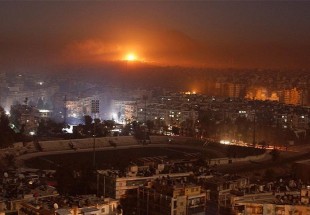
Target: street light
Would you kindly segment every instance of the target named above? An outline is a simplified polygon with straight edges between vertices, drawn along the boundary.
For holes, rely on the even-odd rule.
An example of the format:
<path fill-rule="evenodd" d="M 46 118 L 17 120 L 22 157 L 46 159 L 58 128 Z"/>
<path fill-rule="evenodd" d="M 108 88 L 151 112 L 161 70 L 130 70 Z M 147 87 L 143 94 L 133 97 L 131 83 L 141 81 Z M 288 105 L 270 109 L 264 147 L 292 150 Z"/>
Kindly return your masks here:
<path fill-rule="evenodd" d="M 91 103 L 91 111 L 94 117 L 94 123 L 93 144 L 93 165 L 95 169 L 96 167 L 96 128 L 96 124 L 95 120 L 96 114 L 99 114 L 99 100 L 92 100 Z"/>

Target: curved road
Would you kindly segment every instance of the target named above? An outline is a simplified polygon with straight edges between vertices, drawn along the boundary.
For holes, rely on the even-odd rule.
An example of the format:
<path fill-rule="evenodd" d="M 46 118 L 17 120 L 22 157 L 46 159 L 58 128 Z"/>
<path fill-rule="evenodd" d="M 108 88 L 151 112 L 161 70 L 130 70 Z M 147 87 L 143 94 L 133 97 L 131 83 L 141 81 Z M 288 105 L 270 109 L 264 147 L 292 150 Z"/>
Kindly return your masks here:
<path fill-rule="evenodd" d="M 218 166 L 217 168 L 220 172 L 233 174 L 231 173 L 243 173 L 257 171 L 276 167 L 280 167 L 285 165 L 294 163 L 295 162 L 300 160 L 309 159 L 310 155 L 310 151 L 305 153 L 296 153 L 296 154 L 284 157 L 280 157 L 276 160 L 274 161 L 270 159 L 268 160 L 264 160 L 260 162 L 246 162 L 230 164 L 223 166 Z"/>

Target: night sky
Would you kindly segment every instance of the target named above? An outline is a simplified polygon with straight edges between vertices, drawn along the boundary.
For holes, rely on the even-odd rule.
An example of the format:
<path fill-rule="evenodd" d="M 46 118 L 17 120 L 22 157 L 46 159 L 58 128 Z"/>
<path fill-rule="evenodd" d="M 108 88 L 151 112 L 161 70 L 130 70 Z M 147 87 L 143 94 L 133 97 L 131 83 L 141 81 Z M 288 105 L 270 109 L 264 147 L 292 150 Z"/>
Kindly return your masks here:
<path fill-rule="evenodd" d="M 232 2 L 224 1 L 217 2 L 213 1 L 127 1 L 56 1 L 0 2 L 0 66 L 8 68 L 29 65 L 82 65 L 102 64 L 106 62 L 123 60 L 128 53 L 134 53 L 138 60 L 161 65 L 173 65 L 223 68 L 227 67 L 250 68 L 310 68 L 310 1 L 291 2 L 277 1 L 236 1 Z"/>

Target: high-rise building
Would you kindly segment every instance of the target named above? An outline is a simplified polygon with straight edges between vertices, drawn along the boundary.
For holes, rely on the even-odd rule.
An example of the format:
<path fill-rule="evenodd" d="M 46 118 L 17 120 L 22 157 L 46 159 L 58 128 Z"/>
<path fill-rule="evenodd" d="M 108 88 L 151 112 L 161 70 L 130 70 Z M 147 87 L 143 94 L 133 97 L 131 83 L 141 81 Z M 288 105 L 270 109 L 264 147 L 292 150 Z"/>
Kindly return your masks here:
<path fill-rule="evenodd" d="M 111 103 L 111 109 L 112 113 L 110 114 L 112 115 L 111 117 L 119 123 L 131 122 L 137 119 L 137 105 L 136 101 L 130 100 L 112 100 Z"/>
<path fill-rule="evenodd" d="M 241 94 L 241 88 L 242 88 L 240 84 L 230 83 L 228 83 L 227 86 L 227 93 L 228 97 L 235 98 L 239 98 Z"/>
<path fill-rule="evenodd" d="M 293 89 L 288 89 L 284 91 L 284 103 L 287 104 L 298 105 L 302 105 L 302 92 L 303 94 L 302 90 L 295 88 L 291 88 Z"/>

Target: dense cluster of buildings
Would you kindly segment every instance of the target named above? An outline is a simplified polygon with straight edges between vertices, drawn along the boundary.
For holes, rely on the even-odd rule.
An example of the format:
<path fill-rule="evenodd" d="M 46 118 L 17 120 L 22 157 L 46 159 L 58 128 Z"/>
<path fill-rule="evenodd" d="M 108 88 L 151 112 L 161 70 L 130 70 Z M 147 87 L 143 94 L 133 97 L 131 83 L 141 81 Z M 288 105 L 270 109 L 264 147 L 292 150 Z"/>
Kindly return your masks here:
<path fill-rule="evenodd" d="M 295 176 L 289 176 L 272 180 L 264 178 L 254 180 L 244 176 L 224 174 L 216 171 L 216 167 L 207 167 L 196 163 L 186 162 L 179 163 L 180 168 L 175 172 L 163 171 L 169 164 L 160 159 L 146 158 L 150 160 L 149 165 L 132 165 L 124 172 L 113 170 L 105 170 L 99 171 L 100 179 L 100 184 L 99 189 L 105 194 L 117 199 L 122 199 L 131 198 L 134 204 L 138 214 L 148 215 L 167 214 L 175 215 L 232 214 L 239 215 L 294 214 L 307 215 L 310 211 L 309 198 L 310 200 L 310 186 L 306 186 L 309 179 L 300 180 L 300 174 L 296 172 Z M 304 174 L 308 169 L 303 169 Z"/>
<path fill-rule="evenodd" d="M 220 92 L 219 95 L 224 97 L 237 98 L 244 98 L 264 101 L 266 100 L 273 101 L 277 101 L 285 104 L 300 105 L 309 105 L 309 95 L 308 91 L 302 88 L 292 87 L 285 88 L 277 90 L 273 90 L 269 88 L 265 87 L 252 87 L 246 88 L 244 84 L 232 83 L 216 83 L 216 89 Z"/>
<path fill-rule="evenodd" d="M 208 197 L 206 191 L 202 190 L 201 186 L 193 184 L 178 184 L 172 180 L 162 179 L 150 184 L 147 186 L 142 186 L 138 188 L 138 204 L 137 206 L 138 210 L 138 214 L 159 214 L 167 215 L 174 214 L 179 215 L 184 214 L 193 214 L 202 215 L 206 214 L 206 205 Z"/>
<path fill-rule="evenodd" d="M 35 171 L 37 172 L 23 170 L 15 171 L 11 170 L 10 172 L 4 172 L 1 181 L 0 187 L 1 191 L 0 202 L 0 214 L 4 215 L 8 214 L 13 215 L 29 215 L 33 214 L 38 215 L 75 215 L 79 214 L 114 215 L 120 215 L 123 213 L 118 200 L 110 198 L 101 198 L 94 195 L 71 196 L 65 195 L 67 196 L 60 195 L 55 187 L 54 171 Z"/>
<path fill-rule="evenodd" d="M 152 118 L 158 117 L 163 118 L 168 124 L 168 119 L 175 118 L 174 113 L 193 110 L 182 102 L 182 104 L 176 104 L 176 100 L 163 90 L 154 89 L 150 90 L 134 89 L 121 89 L 116 86 L 105 86 L 92 80 L 86 81 L 70 75 L 55 76 L 42 73 L 10 73 L 1 72 L 0 75 L 0 105 L 9 111 L 12 104 L 17 103 L 23 103 L 27 97 L 28 104 L 46 112 L 53 112 L 49 114 L 58 119 L 69 118 L 81 118 L 85 115 L 91 115 L 91 100 L 100 100 L 100 112 L 99 117 L 103 119 L 112 119 L 122 122 L 145 119 L 144 114 L 140 110 L 145 108 L 145 100 L 147 100 L 148 112 L 147 117 Z M 279 101 L 280 103 L 307 106 L 309 103 L 309 78 L 307 74 L 300 72 L 293 77 L 290 73 L 266 71 L 233 71 L 227 72 L 223 71 L 219 71 L 207 73 L 201 76 L 199 80 L 201 91 L 210 97 L 214 96 L 218 98 L 243 98 L 259 100 Z M 199 90 L 199 87 L 192 86 L 192 91 Z M 195 82 L 192 77 L 187 80 Z M 171 102 L 160 100 L 171 99 Z M 184 120 L 186 116 L 178 120 Z M 157 113 L 167 111 L 161 114 Z M 205 80 L 205 87 L 203 84 Z"/>
<path fill-rule="evenodd" d="M 231 74 L 222 74 L 215 78 L 215 83 L 216 95 L 219 96 L 235 98 L 245 98 L 259 100 L 263 100 L 278 101 L 285 104 L 302 105 L 309 105 L 309 75 L 302 71 L 291 72 L 263 70 L 259 70 L 255 71 L 231 72 Z"/>
<path fill-rule="evenodd" d="M 0 208 L 3 214 L 56 214 L 60 215 L 81 214 L 111 215 L 126 214 L 128 208 L 124 202 L 129 202 L 132 210 L 141 215 L 156 215 L 160 214 L 183 215 L 224 214 L 245 215 L 270 214 L 285 214 L 296 213 L 302 215 L 308 215 L 310 208 L 310 199 L 309 172 L 309 160 L 295 163 L 294 170 L 291 175 L 270 179 L 263 177 L 251 177 L 234 174 L 226 174 L 221 172 L 219 167 L 222 163 L 212 164 L 206 161 L 202 163 L 198 154 L 188 152 L 183 158 L 171 158 L 164 156 L 141 157 L 132 160 L 125 169 L 109 169 L 97 170 L 96 182 L 92 182 L 96 188 L 96 195 L 78 196 L 63 196 L 58 194 L 54 171 L 19 170 L 13 170 L 2 172 L 1 182 L 0 186 L 1 190 Z M 42 141 L 43 151 L 53 151 L 55 143 L 59 145 L 67 145 L 64 141 L 47 141 L 45 148 Z M 92 141 L 86 140 L 80 143 L 88 148 L 92 148 Z"/>
<path fill-rule="evenodd" d="M 19 214 L 24 215 L 35 214 L 42 215 L 40 214 L 61 215 L 76 215 L 80 214 L 89 215 L 123 215 L 122 211 L 117 200 L 109 198 L 99 198 L 95 196 L 89 195 L 85 195 L 83 196 L 58 196 L 48 197 L 48 196 L 28 201 L 21 203 L 18 215 Z"/>
<path fill-rule="evenodd" d="M 303 188 L 297 192 L 290 192 L 278 193 L 277 195 L 273 195 L 270 193 L 264 193 L 256 195 L 250 194 L 239 197 L 233 197 L 231 201 L 237 214 L 260 214 L 264 215 L 281 214 L 309 214 L 310 210 L 307 201 L 309 201 L 309 195 L 308 197 L 309 188 Z"/>
<path fill-rule="evenodd" d="M 211 122 L 213 127 L 229 122 L 233 123 L 240 118 L 244 118 L 253 124 L 257 122 L 257 141 L 275 142 L 266 131 L 259 131 L 263 128 L 271 127 L 289 130 L 294 136 L 289 138 L 290 143 L 301 137 L 305 137 L 309 128 L 309 107 L 289 104 L 303 104 L 299 102 L 288 102 L 288 100 L 297 101 L 300 95 L 305 96 L 300 91 L 302 86 L 308 86 L 304 82 L 301 86 L 299 78 L 292 84 L 287 80 L 276 87 L 291 86 L 291 91 L 286 87 L 281 95 L 275 91 L 270 94 L 267 88 L 248 87 L 245 91 L 242 85 L 233 83 L 239 80 L 245 80 L 246 76 L 239 76 L 235 79 L 226 78 L 230 75 L 216 77 L 214 92 L 203 94 L 195 92 L 172 92 L 158 89 L 148 90 L 136 89 L 132 90 L 101 86 L 95 84 L 84 83 L 76 78 L 66 76 L 53 79 L 47 75 L 9 74 L 1 73 L 1 88 L 0 101 L 8 114 L 13 103 L 21 103 L 13 108 L 19 113 L 18 118 L 12 124 L 15 128 L 22 129 L 26 135 L 35 135 L 40 121 L 44 119 L 51 119 L 71 125 L 84 124 L 84 115 L 89 115 L 95 118 L 115 120 L 116 124 L 125 125 L 135 121 L 143 123 L 148 122 L 148 132 L 155 134 L 191 136 L 202 137 L 211 137 L 219 140 L 223 139 L 252 142 L 252 133 L 242 134 L 231 127 L 227 129 L 223 126 L 212 133 L 206 125 Z M 257 80 L 248 82 L 255 86 L 262 80 L 261 76 L 249 75 L 249 80 Z M 95 114 L 93 105 L 94 101 L 98 101 L 98 107 Z M 268 81 L 270 86 L 274 78 Z M 255 125 L 248 125 L 252 130 Z M 217 96 L 208 95 L 213 94 Z"/>
<path fill-rule="evenodd" d="M 112 176 L 110 171 L 98 171 L 100 182 L 99 189 L 105 192 L 103 197 L 96 197 L 96 195 L 68 196 L 59 195 L 54 187 L 49 184 L 50 176 L 41 173 L 41 175 L 22 173 L 18 175 L 6 172 L 2 178 L 1 187 L 0 214 L 24 214 L 69 215 L 82 214 L 115 215 L 124 213 L 119 201 L 130 197 L 134 204 L 137 214 L 150 215 L 162 214 L 175 215 L 231 214 L 238 215 L 292 214 L 308 215 L 310 211 L 310 186 L 306 186 L 302 181 L 291 178 L 279 179 L 272 181 L 263 180 L 254 182 L 245 177 L 234 175 L 222 175 L 218 173 L 202 177 L 191 172 L 158 174 L 147 176 L 133 176 L 125 175 L 111 182 Z M 111 188 L 116 192 L 114 198 L 109 197 Z M 118 191 L 124 191 L 123 195 L 118 195 Z"/>

